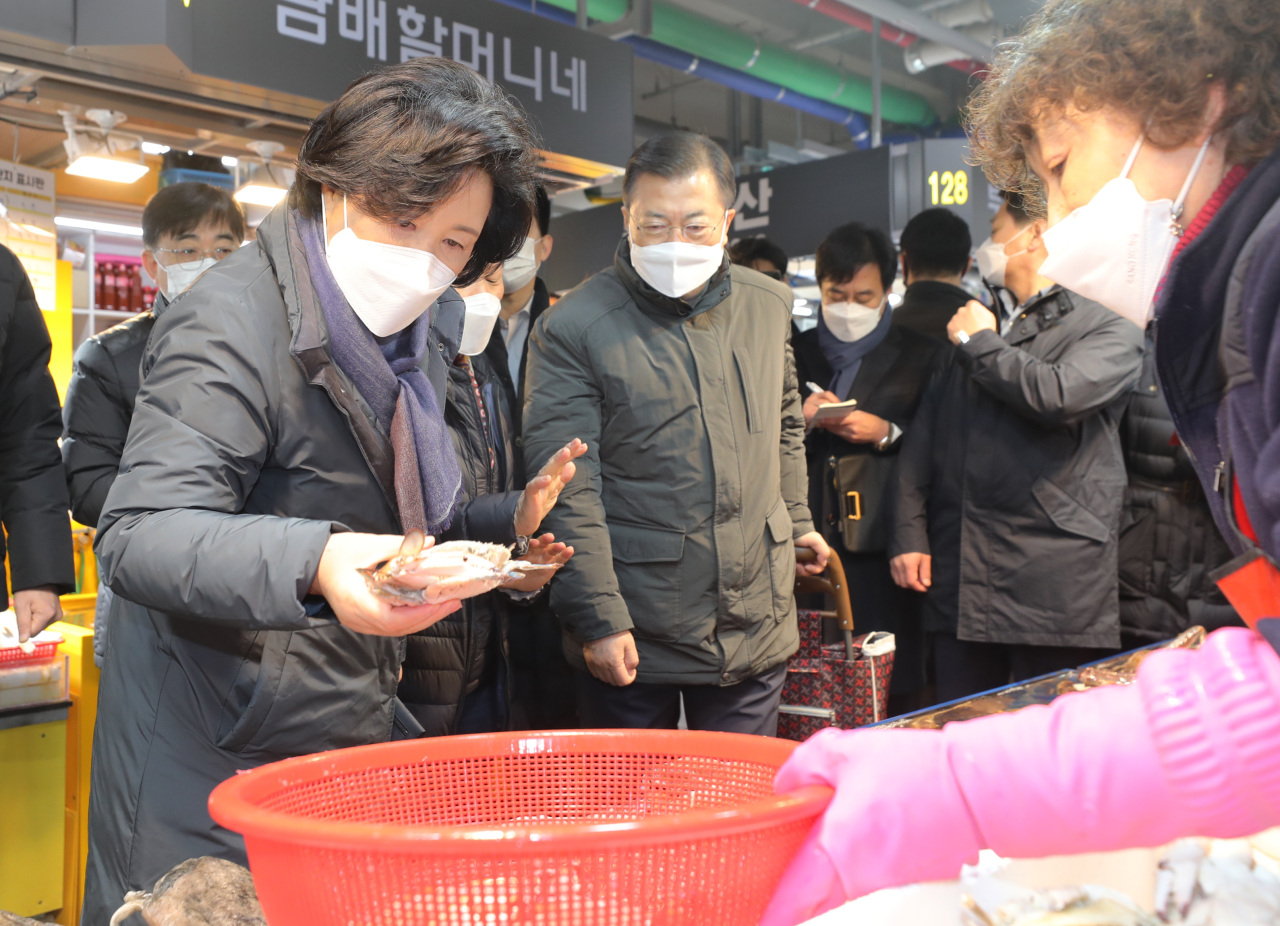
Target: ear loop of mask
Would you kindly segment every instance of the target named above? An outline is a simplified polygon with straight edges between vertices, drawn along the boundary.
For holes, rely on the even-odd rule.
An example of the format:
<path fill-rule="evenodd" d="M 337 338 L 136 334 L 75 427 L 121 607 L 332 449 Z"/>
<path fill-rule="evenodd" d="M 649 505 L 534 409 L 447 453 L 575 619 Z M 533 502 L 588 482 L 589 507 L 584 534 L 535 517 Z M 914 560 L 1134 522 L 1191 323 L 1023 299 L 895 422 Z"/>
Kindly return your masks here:
<path fill-rule="evenodd" d="M 326 254 L 330 237 L 327 228 L 327 210 L 322 208 L 322 216 L 324 235 L 325 246 Z M 344 221 L 344 229 L 348 227 L 347 210 L 347 194 L 343 193 L 343 199 Z"/>
<path fill-rule="evenodd" d="M 1202 145 L 1176 200 L 1172 209 L 1170 225 L 1170 232 L 1176 237 L 1180 237 L 1184 230 L 1180 222 L 1183 213 L 1185 200 L 1207 154 L 1213 136 L 1211 134 Z"/>
<path fill-rule="evenodd" d="M 1002 251 L 1005 246 L 1028 232 L 1033 230 L 1035 226 L 1033 222 L 1008 241 L 1002 246 Z M 1030 250 L 1031 245 L 1029 245 L 1012 254 L 1004 254 L 1007 261 L 1023 254 Z"/>
<path fill-rule="evenodd" d="M 1170 233 L 1176 237 L 1180 237 L 1184 230 L 1180 222 L 1184 208 L 1185 200 L 1206 156 L 1213 137 L 1211 133 L 1202 145 L 1178 195 L 1171 210 Z M 1120 175 L 1120 179 L 1126 179 L 1144 142 L 1145 136 L 1140 135 L 1131 151 Z"/>

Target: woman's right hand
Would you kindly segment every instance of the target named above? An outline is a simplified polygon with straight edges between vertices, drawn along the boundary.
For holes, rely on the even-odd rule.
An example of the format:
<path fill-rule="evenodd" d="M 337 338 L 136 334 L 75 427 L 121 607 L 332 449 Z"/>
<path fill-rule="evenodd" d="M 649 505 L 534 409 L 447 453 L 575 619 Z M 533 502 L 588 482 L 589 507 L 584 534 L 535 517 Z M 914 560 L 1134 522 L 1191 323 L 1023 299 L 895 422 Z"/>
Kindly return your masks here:
<path fill-rule="evenodd" d="M 325 598 L 341 623 L 351 631 L 378 636 L 403 636 L 426 628 L 459 608 L 461 602 L 406 606 L 394 605 L 373 595 L 359 569 L 369 567 L 403 553 L 413 553 L 429 547 L 435 541 L 413 531 L 408 539 L 400 536 L 344 532 L 331 534 L 322 554 L 320 564 L 309 592 Z"/>
<path fill-rule="evenodd" d="M 829 391 L 810 393 L 803 405 L 803 413 L 806 425 L 810 425 L 814 416 L 822 405 L 837 404 L 841 401 L 835 394 Z"/>

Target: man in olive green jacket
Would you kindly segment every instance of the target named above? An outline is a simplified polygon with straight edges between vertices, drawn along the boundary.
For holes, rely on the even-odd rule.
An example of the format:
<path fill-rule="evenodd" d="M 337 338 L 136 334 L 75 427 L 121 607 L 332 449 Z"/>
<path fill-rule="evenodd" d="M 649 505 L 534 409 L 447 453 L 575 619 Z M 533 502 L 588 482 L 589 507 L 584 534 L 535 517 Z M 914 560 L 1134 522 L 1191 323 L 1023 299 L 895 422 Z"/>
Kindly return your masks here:
<path fill-rule="evenodd" d="M 553 582 L 550 601 L 564 628 L 566 656 L 579 671 L 580 712 L 585 725 L 601 727 L 675 727 L 682 699 L 690 728 L 774 734 L 786 659 L 798 648 L 794 595 L 796 543 L 817 551 L 819 572 L 829 555 L 808 511 L 803 419 L 789 339 L 792 297 L 787 286 L 746 268 L 731 265 L 724 254 L 736 184 L 725 152 L 703 136 L 676 131 L 650 140 L 632 156 L 623 186 L 626 230 L 612 267 L 593 276 L 542 316 L 530 337 L 524 452 L 535 460 L 565 443 L 564 434 L 581 436 L 591 448 L 544 526 L 578 551 Z"/>

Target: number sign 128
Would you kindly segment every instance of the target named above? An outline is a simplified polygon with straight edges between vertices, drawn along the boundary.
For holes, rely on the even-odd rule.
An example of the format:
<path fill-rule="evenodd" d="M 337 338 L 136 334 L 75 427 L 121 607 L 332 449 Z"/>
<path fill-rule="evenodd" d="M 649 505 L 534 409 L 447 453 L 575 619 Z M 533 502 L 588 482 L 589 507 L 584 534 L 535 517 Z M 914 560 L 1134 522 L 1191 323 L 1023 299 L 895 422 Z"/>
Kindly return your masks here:
<path fill-rule="evenodd" d="M 967 202 L 969 194 L 967 172 L 963 170 L 941 172 L 933 171 L 929 176 L 927 181 L 930 188 L 932 205 L 963 205 Z"/>

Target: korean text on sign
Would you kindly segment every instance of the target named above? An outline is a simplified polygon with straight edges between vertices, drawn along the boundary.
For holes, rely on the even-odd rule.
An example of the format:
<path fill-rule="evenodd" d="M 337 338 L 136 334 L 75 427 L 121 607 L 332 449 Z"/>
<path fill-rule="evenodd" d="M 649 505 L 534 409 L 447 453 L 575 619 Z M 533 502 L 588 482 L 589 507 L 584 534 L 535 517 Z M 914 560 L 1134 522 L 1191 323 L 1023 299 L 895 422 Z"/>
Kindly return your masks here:
<path fill-rule="evenodd" d="M 278 35 L 323 46 L 327 44 L 334 24 L 339 38 L 364 43 L 367 58 L 388 61 L 388 28 L 394 29 L 401 63 L 416 57 L 448 57 L 484 75 L 487 79 L 530 89 L 537 103 L 554 95 L 565 98 L 574 112 L 587 112 L 587 61 L 577 56 L 562 56 L 557 50 L 523 46 L 511 38 L 467 24 L 421 13 L 412 4 L 394 8 L 394 16 L 388 17 L 388 0 L 291 0 L 276 3 L 276 27 Z"/>

